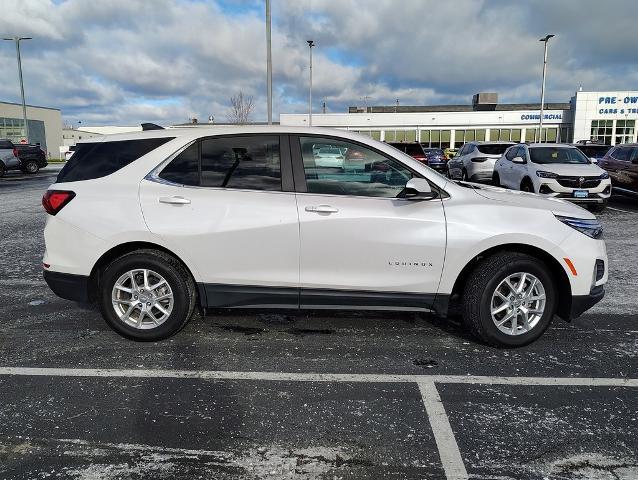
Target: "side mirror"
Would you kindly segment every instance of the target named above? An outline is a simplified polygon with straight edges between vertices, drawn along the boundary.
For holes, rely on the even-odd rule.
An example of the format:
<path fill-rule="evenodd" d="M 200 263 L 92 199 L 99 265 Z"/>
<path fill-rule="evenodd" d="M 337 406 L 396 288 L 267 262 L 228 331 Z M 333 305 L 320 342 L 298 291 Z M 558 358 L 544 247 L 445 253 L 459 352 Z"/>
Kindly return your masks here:
<path fill-rule="evenodd" d="M 424 200 L 430 200 L 438 197 L 438 193 L 432 190 L 429 183 L 425 179 L 419 178 L 412 178 L 407 182 L 405 187 L 402 192 L 398 196 L 399 198 L 403 198 L 407 200 L 419 201 Z"/>
<path fill-rule="evenodd" d="M 590 157 L 590 160 L 592 164 L 598 164 L 598 159 L 594 157 Z"/>
<path fill-rule="evenodd" d="M 514 163 L 519 164 L 524 164 L 526 163 L 524 159 L 522 158 L 523 157 L 517 156 L 512 159 L 513 164 Z"/>

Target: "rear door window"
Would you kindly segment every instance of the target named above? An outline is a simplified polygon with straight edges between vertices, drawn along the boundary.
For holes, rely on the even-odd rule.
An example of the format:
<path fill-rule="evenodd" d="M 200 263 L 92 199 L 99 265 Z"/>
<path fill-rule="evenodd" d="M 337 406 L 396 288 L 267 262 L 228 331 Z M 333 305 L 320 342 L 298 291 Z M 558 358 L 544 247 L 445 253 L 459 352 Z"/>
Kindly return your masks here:
<path fill-rule="evenodd" d="M 115 172 L 152 151 L 176 137 L 161 137 L 135 140 L 111 141 L 78 144 L 74 154 L 58 174 L 57 183 L 70 182 L 88 180 L 104 177 Z"/>
<path fill-rule="evenodd" d="M 611 156 L 617 160 L 622 161 L 629 161 L 631 154 L 631 148 L 627 147 L 618 147 L 612 152 Z"/>

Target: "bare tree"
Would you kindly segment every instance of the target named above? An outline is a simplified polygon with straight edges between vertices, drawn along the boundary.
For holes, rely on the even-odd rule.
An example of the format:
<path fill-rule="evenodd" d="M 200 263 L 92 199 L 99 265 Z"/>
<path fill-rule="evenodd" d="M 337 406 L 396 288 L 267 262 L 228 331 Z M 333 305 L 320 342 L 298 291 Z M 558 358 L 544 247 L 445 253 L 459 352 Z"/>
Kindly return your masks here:
<path fill-rule="evenodd" d="M 241 90 L 237 95 L 231 96 L 230 101 L 231 107 L 227 114 L 228 122 L 235 124 L 245 124 L 249 122 L 250 115 L 254 109 L 254 101 L 252 96 L 245 96 Z"/>

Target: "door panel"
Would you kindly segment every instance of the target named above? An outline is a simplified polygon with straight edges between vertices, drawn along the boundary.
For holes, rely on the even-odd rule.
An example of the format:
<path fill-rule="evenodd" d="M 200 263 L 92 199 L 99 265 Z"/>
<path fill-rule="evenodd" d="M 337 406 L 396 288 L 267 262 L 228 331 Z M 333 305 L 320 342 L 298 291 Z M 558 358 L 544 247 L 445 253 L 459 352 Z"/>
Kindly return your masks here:
<path fill-rule="evenodd" d="M 196 267 L 201 277 L 201 281 L 206 283 L 272 286 L 298 286 L 299 235 L 297 210 L 294 194 L 285 192 L 269 192 L 176 186 L 143 180 L 140 186 L 140 198 L 143 214 L 150 231 L 161 236 L 175 253 Z M 190 201 L 188 203 L 165 203 L 169 199 Z"/>
<path fill-rule="evenodd" d="M 442 200 L 410 201 L 398 197 L 409 179 L 417 175 L 399 161 L 362 144 L 310 136 L 292 140 L 298 147 L 292 151 L 298 190 L 297 201 L 300 224 L 300 281 L 302 303 L 307 290 L 337 289 L 359 292 L 407 292 L 433 294 L 437 291 L 444 260 L 446 237 L 446 229 Z M 343 149 L 345 153 L 343 169 L 328 170 L 317 166 L 313 157 L 314 146 L 329 143 Z M 348 294 L 349 301 L 356 301 L 357 296 Z M 375 305 L 386 300 L 377 297 Z"/>

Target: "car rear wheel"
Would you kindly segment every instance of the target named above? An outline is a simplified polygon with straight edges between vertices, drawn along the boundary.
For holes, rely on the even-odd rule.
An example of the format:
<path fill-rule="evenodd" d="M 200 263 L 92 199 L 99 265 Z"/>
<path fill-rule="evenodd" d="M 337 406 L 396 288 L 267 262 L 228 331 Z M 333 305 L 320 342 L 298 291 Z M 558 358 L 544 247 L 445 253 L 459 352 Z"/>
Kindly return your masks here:
<path fill-rule="evenodd" d="M 25 173 L 30 174 L 35 174 L 40 170 L 36 161 L 29 160 L 31 161 L 27 161 L 24 165 L 24 169 Z"/>
<path fill-rule="evenodd" d="M 468 180 L 468 174 L 465 168 L 464 170 L 463 168 L 462 173 L 461 180 L 467 182 Z"/>
<path fill-rule="evenodd" d="M 5 168 L 3 164 L 1 162 L 0 165 L 0 178 L 4 176 L 5 172 Z"/>
<path fill-rule="evenodd" d="M 139 250 L 119 257 L 108 265 L 101 276 L 99 283 L 99 300 L 101 312 L 107 323 L 118 333 L 127 338 L 140 341 L 155 341 L 170 337 L 183 328 L 193 314 L 196 298 L 196 286 L 190 275 L 179 261 L 164 252 L 152 250 Z"/>
<path fill-rule="evenodd" d="M 486 343 L 501 347 L 518 347 L 528 344 L 540 337 L 550 324 L 556 310 L 557 302 L 557 289 L 547 266 L 537 258 L 526 254 L 514 252 L 506 252 L 491 256 L 482 260 L 468 277 L 463 298 L 463 320 L 472 333 Z"/>
<path fill-rule="evenodd" d="M 501 187 L 500 178 L 499 174 L 495 172 L 493 174 L 492 182 L 494 186 Z"/>

